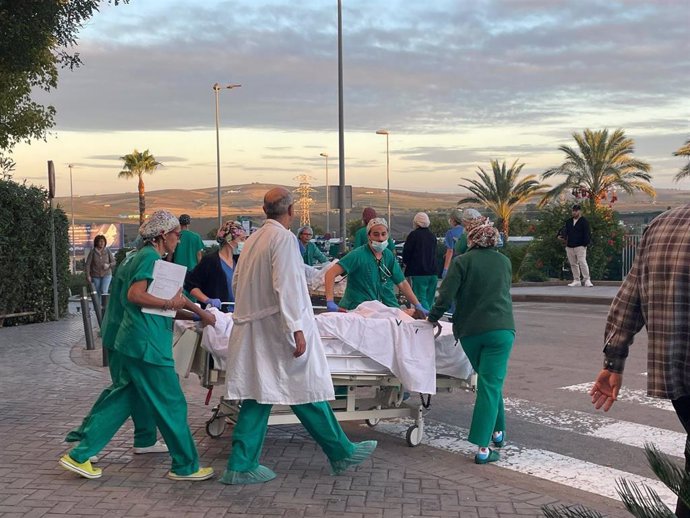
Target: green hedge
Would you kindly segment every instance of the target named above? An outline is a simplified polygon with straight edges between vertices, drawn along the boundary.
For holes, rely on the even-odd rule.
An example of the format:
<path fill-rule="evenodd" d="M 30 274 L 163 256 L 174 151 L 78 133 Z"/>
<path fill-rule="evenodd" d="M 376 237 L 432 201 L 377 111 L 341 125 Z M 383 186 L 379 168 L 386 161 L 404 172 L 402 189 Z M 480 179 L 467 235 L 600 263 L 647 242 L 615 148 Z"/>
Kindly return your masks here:
<path fill-rule="evenodd" d="M 53 301 L 50 208 L 46 191 L 38 187 L 25 185 L 2 179 L 0 183 L 0 315 L 31 311 L 35 314 L 29 317 L 5 319 L 4 325 L 39 322 L 55 318 Z M 56 235 L 56 248 L 58 283 L 58 305 L 61 316 L 66 313 L 70 278 L 69 259 L 68 220 L 63 210 L 59 208 L 53 211 Z"/>

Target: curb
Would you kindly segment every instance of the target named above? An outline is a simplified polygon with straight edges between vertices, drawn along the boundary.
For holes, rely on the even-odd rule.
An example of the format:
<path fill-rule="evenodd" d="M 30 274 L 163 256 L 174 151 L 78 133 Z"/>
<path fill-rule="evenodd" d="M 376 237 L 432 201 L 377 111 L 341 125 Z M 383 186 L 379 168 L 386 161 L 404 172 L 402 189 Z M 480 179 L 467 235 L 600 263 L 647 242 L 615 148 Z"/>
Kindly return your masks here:
<path fill-rule="evenodd" d="M 604 305 L 609 305 L 613 302 L 613 298 L 585 296 L 569 296 L 532 294 L 513 294 L 511 297 L 513 302 L 530 302 L 553 303 L 585 304 Z"/>

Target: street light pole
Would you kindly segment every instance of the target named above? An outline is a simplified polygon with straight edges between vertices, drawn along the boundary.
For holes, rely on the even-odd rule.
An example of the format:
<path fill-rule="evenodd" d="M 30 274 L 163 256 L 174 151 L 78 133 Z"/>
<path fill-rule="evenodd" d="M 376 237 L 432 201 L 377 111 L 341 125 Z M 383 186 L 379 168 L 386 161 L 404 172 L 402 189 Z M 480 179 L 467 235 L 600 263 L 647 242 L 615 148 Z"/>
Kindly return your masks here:
<path fill-rule="evenodd" d="M 72 172 L 73 164 L 68 164 L 69 171 L 70 177 L 70 193 L 71 215 L 71 237 L 72 259 L 72 273 L 75 274 L 76 272 L 76 261 L 75 238 L 75 223 L 74 212 L 73 189 L 73 179 Z"/>
<path fill-rule="evenodd" d="M 329 155 L 326 153 L 320 153 L 320 156 L 325 158 L 326 188 L 326 233 L 330 233 L 330 228 L 329 221 L 330 213 L 329 192 L 329 188 L 328 165 L 328 159 Z"/>
<path fill-rule="evenodd" d="M 389 150 L 389 131 L 382 129 L 376 131 L 376 134 L 382 135 L 386 135 L 386 168 L 387 190 L 387 206 L 388 222 L 389 228 L 392 228 L 391 214 L 390 191 L 390 173 Z"/>
<path fill-rule="evenodd" d="M 338 96 L 339 140 L 339 189 L 338 202 L 340 210 L 339 217 L 340 241 L 340 253 L 346 252 L 346 223 L 345 200 L 345 166 L 344 162 L 345 158 L 344 132 L 343 71 L 342 42 L 342 1 L 338 0 L 337 6 L 338 14 L 337 28 L 338 38 L 337 42 L 338 54 Z"/>
<path fill-rule="evenodd" d="M 222 225 L 221 198 L 221 183 L 220 160 L 219 128 L 219 93 L 221 88 L 230 89 L 242 86 L 239 84 L 230 84 L 223 86 L 216 82 L 212 87 L 215 93 L 215 123 L 216 127 L 217 167 L 217 208 L 218 230 Z"/>

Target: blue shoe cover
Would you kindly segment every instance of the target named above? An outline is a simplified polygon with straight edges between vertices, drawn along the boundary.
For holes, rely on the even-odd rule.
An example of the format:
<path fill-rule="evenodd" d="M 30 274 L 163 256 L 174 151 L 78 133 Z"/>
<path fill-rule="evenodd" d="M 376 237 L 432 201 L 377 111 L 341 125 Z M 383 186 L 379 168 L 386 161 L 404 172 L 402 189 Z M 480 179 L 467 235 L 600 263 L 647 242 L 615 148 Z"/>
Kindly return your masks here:
<path fill-rule="evenodd" d="M 221 483 L 228 485 L 241 485 L 263 483 L 272 480 L 277 476 L 275 472 L 264 466 L 260 465 L 256 468 L 246 472 L 241 472 L 229 470 L 226 470 L 220 480 Z"/>
<path fill-rule="evenodd" d="M 377 441 L 372 440 L 357 443 L 351 456 L 347 458 L 335 461 L 330 461 L 333 475 L 339 475 L 348 469 L 361 463 L 371 455 L 377 446 Z"/>
<path fill-rule="evenodd" d="M 505 446 L 505 432 L 501 431 L 496 435 L 492 437 L 492 441 L 494 445 L 494 446 L 499 448 Z"/>

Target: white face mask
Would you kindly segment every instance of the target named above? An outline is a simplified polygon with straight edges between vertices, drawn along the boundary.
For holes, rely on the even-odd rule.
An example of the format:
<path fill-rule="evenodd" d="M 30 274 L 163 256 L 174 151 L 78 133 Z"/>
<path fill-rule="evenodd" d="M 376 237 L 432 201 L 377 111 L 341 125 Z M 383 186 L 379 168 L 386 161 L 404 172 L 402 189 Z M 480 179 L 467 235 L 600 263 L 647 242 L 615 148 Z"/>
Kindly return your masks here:
<path fill-rule="evenodd" d="M 376 252 L 381 253 L 386 249 L 388 245 L 387 241 L 380 242 L 376 241 L 370 241 L 371 248 Z"/>
<path fill-rule="evenodd" d="M 236 247 L 235 250 L 236 254 L 240 254 L 244 246 L 244 242 L 238 242 Z"/>

